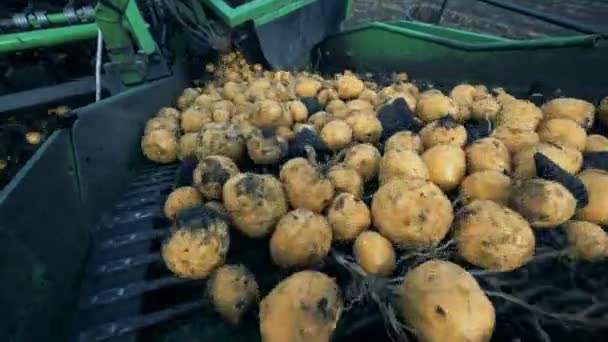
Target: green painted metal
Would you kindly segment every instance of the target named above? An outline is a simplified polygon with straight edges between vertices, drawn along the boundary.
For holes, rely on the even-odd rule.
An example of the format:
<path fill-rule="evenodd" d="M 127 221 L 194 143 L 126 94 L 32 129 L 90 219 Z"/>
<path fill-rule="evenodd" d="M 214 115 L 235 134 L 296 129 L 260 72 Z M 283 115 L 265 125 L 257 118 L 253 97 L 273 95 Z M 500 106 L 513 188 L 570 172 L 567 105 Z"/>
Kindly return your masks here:
<path fill-rule="evenodd" d="M 0 35 L 0 53 L 7 53 L 36 48 L 57 46 L 58 45 L 92 39 L 97 36 L 98 28 L 96 24 L 92 23 L 58 28 L 54 28 L 30 31 Z"/>
<path fill-rule="evenodd" d="M 156 44 L 151 34 L 148 29 L 148 25 L 141 14 L 136 1 L 134 0 L 127 0 L 128 2 L 125 15 L 126 16 L 127 26 L 132 34 L 139 49 L 148 55 L 152 54 L 156 52 Z"/>
<path fill-rule="evenodd" d="M 317 0 L 254 0 L 234 8 L 232 7 L 223 0 L 205 0 L 205 4 L 226 24 L 230 27 L 235 27 L 247 21 L 252 21 L 257 25 L 262 25 L 292 12 Z M 348 2 L 347 9 L 350 9 L 350 0 L 344 0 Z"/>

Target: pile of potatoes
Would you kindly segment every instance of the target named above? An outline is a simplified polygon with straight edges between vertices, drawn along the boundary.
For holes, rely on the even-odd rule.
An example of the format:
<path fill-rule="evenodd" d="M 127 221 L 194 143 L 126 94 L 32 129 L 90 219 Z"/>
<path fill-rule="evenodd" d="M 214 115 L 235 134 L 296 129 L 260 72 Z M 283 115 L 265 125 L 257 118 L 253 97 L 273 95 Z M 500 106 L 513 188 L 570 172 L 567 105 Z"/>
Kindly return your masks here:
<path fill-rule="evenodd" d="M 606 158 L 608 138 L 589 132 L 596 117 L 608 125 L 608 97 L 597 107 L 588 101 L 559 97 L 539 106 L 498 89 L 489 90 L 483 85 L 459 84 L 446 94 L 436 89 L 422 91 L 407 81 L 406 73 L 395 74 L 393 85 L 383 87 L 347 71 L 329 79 L 310 72 L 266 71 L 258 64 L 250 65 L 239 53 L 223 54 L 219 64 L 205 67 L 215 78 L 207 84 L 185 90 L 173 108 L 162 108 L 146 125 L 140 148 L 149 160 L 159 163 L 171 163 L 184 158 L 196 158 L 192 185 L 175 188 L 163 205 L 166 217 L 176 223 L 162 248 L 163 257 L 170 270 L 182 278 L 209 278 L 208 295 L 220 316 L 237 325 L 246 309 L 259 306 L 261 336 L 264 341 L 329 341 L 345 304 L 335 279 L 311 269 L 323 264 L 335 246 L 348 247 L 360 268 L 370 276 L 393 277 L 400 253 L 433 249 L 449 238 L 457 243 L 453 261 L 431 260 L 408 271 L 395 295 L 404 322 L 424 341 L 466 340 L 489 341 L 495 325 L 494 308 L 473 276 L 455 262 L 499 272 L 508 272 L 524 266 L 534 258 L 536 230 L 561 229 L 567 234 L 567 253 L 575 260 L 593 261 L 608 258 L 608 236 L 601 226 L 608 225 L 608 171 L 584 166 L 588 158 Z M 231 231 L 253 239 L 267 239 L 272 262 L 291 274 L 261 299 L 254 275 L 244 265 L 224 265 Z M 540 153 L 561 176 L 539 174 Z M 489 126 L 488 130 L 471 140 L 470 124 Z M 584 185 L 584 199 L 572 190 L 571 182 Z M 264 173 L 251 173 L 251 164 L 268 167 Z M 330 156 L 320 163 L 321 154 Z"/>

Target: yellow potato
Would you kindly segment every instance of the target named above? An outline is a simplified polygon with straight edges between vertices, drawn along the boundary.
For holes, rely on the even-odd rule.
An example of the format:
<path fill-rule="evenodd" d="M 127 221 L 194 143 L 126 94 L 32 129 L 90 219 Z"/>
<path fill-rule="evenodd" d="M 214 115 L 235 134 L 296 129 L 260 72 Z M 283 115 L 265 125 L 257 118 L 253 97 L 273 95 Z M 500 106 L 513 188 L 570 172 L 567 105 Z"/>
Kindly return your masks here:
<path fill-rule="evenodd" d="M 369 274 L 388 276 L 392 274 L 396 266 L 396 258 L 394 248 L 390 241 L 378 233 L 373 231 L 364 231 L 356 237 L 353 247 L 353 252 L 355 259 L 362 269 Z"/>
<path fill-rule="evenodd" d="M 582 165 L 582 154 L 578 150 L 568 147 L 562 147 L 546 143 L 540 143 L 536 145 L 524 148 L 513 157 L 513 177 L 523 179 L 534 177 L 536 174 L 536 168 L 534 158 L 535 153 L 542 153 L 563 169 L 568 172 L 574 175 L 578 173 Z"/>
<path fill-rule="evenodd" d="M 476 120 L 480 121 L 487 120 L 494 121 L 498 113 L 501 109 L 500 103 L 490 96 L 487 97 L 479 98 L 472 103 L 470 107 L 471 113 L 471 117 Z"/>
<path fill-rule="evenodd" d="M 203 127 L 199 133 L 197 146 L 195 152 L 199 160 L 212 155 L 222 155 L 230 158 L 235 161 L 240 160 L 245 150 L 245 143 L 243 133 L 240 129 L 240 126 L 230 123 L 209 123 Z"/>
<path fill-rule="evenodd" d="M 385 143 L 384 148 L 385 153 L 389 151 L 398 149 L 401 150 L 411 150 L 420 153 L 423 151 L 423 145 L 420 136 L 412 132 L 408 131 L 402 131 L 396 133 L 389 138 Z"/>
<path fill-rule="evenodd" d="M 225 265 L 215 270 L 207 283 L 207 294 L 215 310 L 228 322 L 233 325 L 238 325 L 244 313 L 259 302 L 259 291 L 257 283 L 253 274 L 244 265 Z"/>
<path fill-rule="evenodd" d="M 564 225 L 567 236 L 569 253 L 573 258 L 583 260 L 592 261 L 608 257 L 608 235 L 599 225 L 585 221 L 570 221 Z"/>
<path fill-rule="evenodd" d="M 551 228 L 564 223 L 572 217 L 575 213 L 577 203 L 575 198 L 564 186 L 559 183 L 537 178 L 532 178 L 524 181 L 513 187 L 511 196 L 511 206 L 523 216 L 535 228 Z"/>
<path fill-rule="evenodd" d="M 289 104 L 289 109 L 291 113 L 292 117 L 295 122 L 305 122 L 308 118 L 309 113 L 307 108 L 304 104 L 304 103 L 298 100 L 294 100 L 296 101 L 291 101 Z"/>
<path fill-rule="evenodd" d="M 339 164 L 332 167 L 329 171 L 327 175 L 334 187 L 336 193 L 343 192 L 352 194 L 355 198 L 360 199 L 363 193 L 363 189 L 364 183 L 363 179 L 357 171 L 342 164 Z"/>
<path fill-rule="evenodd" d="M 325 144 L 330 150 L 335 151 L 339 150 L 347 146 L 352 142 L 353 132 L 352 128 L 344 121 L 338 119 L 334 119 L 322 127 L 320 136 L 322 140 Z"/>
<path fill-rule="evenodd" d="M 141 148 L 144 155 L 151 161 L 164 164 L 171 163 L 177 160 L 178 150 L 179 148 L 177 139 L 174 133 L 163 129 L 157 129 L 143 136 L 141 142 Z"/>
<path fill-rule="evenodd" d="M 496 116 L 496 122 L 498 126 L 502 126 L 519 129 L 535 130 L 543 117 L 543 113 L 540 108 L 539 108 L 531 102 L 522 100 L 515 100 L 503 104 L 501 109 Z"/>
<path fill-rule="evenodd" d="M 449 261 L 431 260 L 420 265 L 408 272 L 397 290 L 399 297 L 398 311 L 404 318 L 407 325 L 412 328 L 419 341 L 430 342 L 486 342 L 491 340 L 496 320 L 495 311 L 491 301 L 487 297 L 473 276 L 460 266 Z"/>
<path fill-rule="evenodd" d="M 200 192 L 196 188 L 189 186 L 180 187 L 172 191 L 167 198 L 164 205 L 164 213 L 167 218 L 174 220 L 177 213 L 184 209 L 192 207 L 197 206 L 203 203 L 203 198 Z"/>
<path fill-rule="evenodd" d="M 362 91 L 363 91 L 365 86 L 363 82 L 354 75 L 349 75 L 345 74 L 344 76 L 338 78 L 336 85 L 336 89 L 340 98 L 344 100 L 357 98 Z"/>
<path fill-rule="evenodd" d="M 306 209 L 296 209 L 284 215 L 278 222 L 270 240 L 270 252 L 274 263 L 283 268 L 300 267 L 306 267 L 313 266 L 321 262 L 328 255 L 332 241 L 332 229 L 325 217 Z"/>
<path fill-rule="evenodd" d="M 431 122 L 424 126 L 420 132 L 420 136 L 425 149 L 428 149 L 436 145 L 443 144 L 447 144 L 462 147 L 466 144 L 467 138 L 467 133 L 463 125 L 459 124 L 451 119 L 444 117 L 444 118 Z"/>
<path fill-rule="evenodd" d="M 554 119 L 556 118 L 569 119 L 574 121 L 585 128 L 589 128 L 593 126 L 595 113 L 595 106 L 587 101 L 571 98 L 557 98 L 545 103 L 542 107 L 542 111 L 547 119 Z"/>
<path fill-rule="evenodd" d="M 165 130 L 171 132 L 175 135 L 178 131 L 178 121 L 174 118 L 164 116 L 166 117 L 154 117 L 148 120 L 145 126 L 144 131 L 145 136 L 155 130 Z"/>
<path fill-rule="evenodd" d="M 198 190 L 208 199 L 221 199 L 223 185 L 232 177 L 239 174 L 239 170 L 235 163 L 228 157 L 217 155 L 206 157 L 199 161 L 199 162 L 193 173 L 193 181 Z"/>
<path fill-rule="evenodd" d="M 608 138 L 598 134 L 587 135 L 585 146 L 584 153 L 601 152 L 608 152 Z"/>
<path fill-rule="evenodd" d="M 352 241 L 362 232 L 368 229 L 371 224 L 371 214 L 366 204 L 362 201 L 349 193 L 340 193 L 335 198 L 327 213 L 327 218 L 332 229 L 334 239 L 341 241 Z"/>
<path fill-rule="evenodd" d="M 181 160 L 188 156 L 194 155 L 194 151 L 197 143 L 198 133 L 186 133 L 180 137 L 179 144 L 178 158 Z"/>
<path fill-rule="evenodd" d="M 466 174 L 466 163 L 465 152 L 459 147 L 451 145 L 437 145 L 427 150 L 422 154 L 422 158 L 428 168 L 431 181 L 439 186 L 444 191 L 449 191 L 458 187 L 459 184 Z"/>
<path fill-rule="evenodd" d="M 580 151 L 584 151 L 587 135 L 585 129 L 573 120 L 567 119 L 549 119 L 541 124 L 537 132 L 541 142 L 546 142 L 561 146 L 570 147 Z"/>
<path fill-rule="evenodd" d="M 417 178 L 428 180 L 430 176 L 429 171 L 421 156 L 414 151 L 410 150 L 391 150 L 386 152 L 380 161 L 378 170 L 378 178 L 381 185 L 385 184 L 394 179 L 403 180 Z"/>
<path fill-rule="evenodd" d="M 397 246 L 405 248 L 426 248 L 435 246 L 447 235 L 453 219 L 453 210 L 450 201 L 434 183 L 420 179 L 412 179 L 410 180 L 394 180 L 380 187 L 373 197 L 371 208 L 373 223 L 380 233 Z"/>
<path fill-rule="evenodd" d="M 171 118 L 175 120 L 179 120 L 181 116 L 181 114 L 176 108 L 170 107 L 163 107 L 157 112 L 156 116 L 159 117 L 167 117 Z"/>
<path fill-rule="evenodd" d="M 483 268 L 496 271 L 511 271 L 524 265 L 531 260 L 534 253 L 535 243 L 535 236 L 530 226 L 523 217 L 514 211 L 493 201 L 483 200 L 475 200 L 463 208 L 457 215 L 455 222 L 455 231 L 454 236 L 456 240 L 459 255 L 467 261 Z"/>
<path fill-rule="evenodd" d="M 491 137 L 487 137 L 478 140 L 468 146 L 466 150 L 467 166 L 468 172 L 472 173 L 485 170 L 495 170 L 501 172 L 510 173 L 511 169 L 511 157 L 507 146 L 499 139 Z"/>
<path fill-rule="evenodd" d="M 513 155 L 517 153 L 526 147 L 535 145 L 539 143 L 540 139 L 538 135 L 534 130 L 520 129 L 501 126 L 497 128 L 492 132 L 491 136 L 500 140 L 504 143 L 511 154 Z"/>
<path fill-rule="evenodd" d="M 315 127 L 316 131 L 321 131 L 326 124 L 327 124 L 334 119 L 335 119 L 334 115 L 330 113 L 322 111 L 321 111 L 314 114 L 309 117 L 307 123 L 311 124 Z"/>
<path fill-rule="evenodd" d="M 318 81 L 311 78 L 305 77 L 300 77 L 296 83 L 295 88 L 295 92 L 298 97 L 315 97 L 318 92 L 322 86 L 321 82 Z"/>
<path fill-rule="evenodd" d="M 207 108 L 194 106 L 190 107 L 183 112 L 181 116 L 181 128 L 184 133 L 199 132 L 204 125 L 213 121 L 212 115 Z"/>
<path fill-rule="evenodd" d="M 421 94 L 416 104 L 416 113 L 419 118 L 428 123 L 439 119 L 449 114 L 455 117 L 459 117 L 459 109 L 457 104 L 450 98 L 437 91 L 428 91 Z"/>
<path fill-rule="evenodd" d="M 602 225 L 608 225 L 608 190 L 608 172 L 602 170 L 588 169 L 581 172 L 578 177 L 583 183 L 588 192 L 589 204 L 583 208 L 578 209 L 576 216 L 576 219 L 583 220 Z"/>
<path fill-rule="evenodd" d="M 328 179 L 322 178 L 317 169 L 313 166 L 305 158 L 294 158 L 285 163 L 281 168 L 280 173 L 280 178 L 284 185 L 286 193 L 290 203 L 293 208 L 304 208 L 319 213 L 330 204 L 334 194 L 334 188 L 332 182 Z"/>
<path fill-rule="evenodd" d="M 369 181 L 375 178 L 378 171 L 378 167 L 381 157 L 380 152 L 372 144 L 356 144 L 348 150 L 344 160 L 345 165 L 355 170 L 363 177 L 364 181 Z"/>
<path fill-rule="evenodd" d="M 507 205 L 509 199 L 511 187 L 511 179 L 501 172 L 494 170 L 484 170 L 472 173 L 464 179 L 460 185 L 460 199 L 466 204 L 471 202 L 474 200 L 491 200 L 503 205 Z"/>
<path fill-rule="evenodd" d="M 260 329 L 262 342 L 329 342 L 343 310 L 343 302 L 338 285 L 335 280 L 322 273 L 314 271 L 300 271 L 292 274 L 277 285 L 260 303 Z"/>

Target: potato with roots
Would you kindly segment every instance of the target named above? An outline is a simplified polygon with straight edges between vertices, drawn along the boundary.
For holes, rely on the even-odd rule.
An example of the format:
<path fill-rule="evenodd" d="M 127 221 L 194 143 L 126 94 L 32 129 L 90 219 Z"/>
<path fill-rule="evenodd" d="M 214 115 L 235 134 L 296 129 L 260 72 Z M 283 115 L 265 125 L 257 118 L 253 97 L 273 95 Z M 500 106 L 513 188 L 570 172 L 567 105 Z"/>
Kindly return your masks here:
<path fill-rule="evenodd" d="M 377 176 L 379 164 L 381 157 L 381 155 L 377 148 L 370 144 L 357 144 L 348 149 L 344 161 L 344 165 L 355 170 L 363 177 L 364 181 L 369 181 L 373 179 Z"/>
<path fill-rule="evenodd" d="M 491 137 L 485 137 L 474 142 L 466 148 L 467 169 L 469 173 L 487 170 L 493 170 L 509 174 L 511 170 L 511 157 L 507 146 L 499 139 Z"/>
<path fill-rule="evenodd" d="M 321 213 L 332 201 L 334 194 L 334 188 L 332 182 L 328 179 L 322 177 L 316 167 L 310 164 L 309 160 L 302 158 L 294 158 L 285 163 L 281 168 L 280 173 L 280 180 L 283 182 L 289 202 L 293 208 L 302 208 L 310 210 L 317 213 Z"/>
<path fill-rule="evenodd" d="M 410 131 L 402 131 L 394 134 L 389 138 L 387 140 L 384 145 L 384 151 L 385 153 L 392 150 L 411 150 L 420 153 L 423 151 L 423 146 L 422 141 L 419 135 Z"/>
<path fill-rule="evenodd" d="M 514 155 L 525 148 L 531 146 L 537 145 L 540 141 L 538 134 L 533 130 L 522 129 L 512 128 L 504 126 L 499 126 L 491 133 L 491 137 L 497 138 L 503 142 L 511 154 Z"/>
<path fill-rule="evenodd" d="M 270 234 L 278 221 L 287 211 L 288 207 L 285 194 L 281 183 L 277 179 L 270 175 L 258 175 L 250 173 L 241 173 L 232 177 L 224 184 L 222 195 L 225 206 L 229 213 L 234 224 L 237 229 L 248 237 L 257 238 L 263 237 Z"/>
<path fill-rule="evenodd" d="M 467 133 L 463 125 L 460 124 L 450 116 L 444 116 L 443 118 L 429 123 L 423 127 L 419 134 L 425 149 L 428 149 L 436 145 L 443 144 L 447 144 L 462 147 L 467 143 Z"/>
<path fill-rule="evenodd" d="M 147 121 L 144 130 L 144 135 L 147 135 L 156 130 L 164 130 L 174 133 L 172 134 L 177 134 L 179 130 L 178 127 L 178 121 L 170 117 L 153 117 Z"/>
<path fill-rule="evenodd" d="M 466 161 L 465 152 L 459 147 L 451 145 L 437 145 L 423 152 L 422 158 L 429 171 L 430 180 L 437 185 L 444 191 L 448 191 L 456 189 L 466 174 Z"/>
<path fill-rule="evenodd" d="M 178 158 L 181 160 L 188 156 L 194 155 L 194 152 L 196 148 L 198 136 L 198 133 L 186 133 L 180 137 L 179 142 Z"/>
<path fill-rule="evenodd" d="M 263 342 L 329 342 L 340 318 L 343 308 L 343 300 L 339 288 L 334 279 L 322 273 L 314 271 L 301 271 L 291 275 L 279 283 L 260 303 L 260 331 Z"/>
<path fill-rule="evenodd" d="M 577 174 L 581 167 L 583 160 L 581 152 L 575 149 L 568 147 L 561 147 L 556 145 L 545 143 L 540 143 L 536 145 L 527 147 L 513 156 L 513 177 L 523 179 L 531 178 L 536 176 L 536 164 L 534 158 L 535 153 L 540 153 L 544 155 L 564 170 L 573 175 Z"/>
<path fill-rule="evenodd" d="M 364 83 L 359 79 L 355 76 L 351 74 L 346 74 L 340 77 L 339 77 L 336 83 L 336 89 L 339 97 L 343 100 L 347 100 L 357 98 L 364 89 L 365 87 Z"/>
<path fill-rule="evenodd" d="M 594 134 L 587 136 L 585 144 L 584 153 L 603 152 L 608 152 L 608 138 L 598 134 Z"/>
<path fill-rule="evenodd" d="M 327 174 L 328 179 L 329 178 L 333 185 L 336 193 L 345 192 L 351 194 L 358 199 L 362 198 L 363 192 L 364 183 L 363 179 L 357 171 L 342 164 L 339 164 L 332 167 Z"/>
<path fill-rule="evenodd" d="M 491 96 L 488 96 L 483 98 L 478 99 L 473 102 L 470 107 L 471 114 L 471 118 L 478 121 L 494 121 L 497 115 L 501 111 L 501 106 L 499 102 Z"/>
<path fill-rule="evenodd" d="M 460 184 L 459 197 L 465 205 L 475 200 L 491 200 L 503 205 L 507 205 L 509 200 L 511 187 L 511 179 L 502 172 L 494 170 L 485 170 L 481 171 L 475 172 L 467 176 Z"/>
<path fill-rule="evenodd" d="M 425 122 L 428 123 L 439 119 L 447 115 L 450 115 L 455 118 L 459 118 L 459 112 L 458 105 L 450 98 L 435 90 L 427 91 L 421 94 L 416 105 L 416 115 Z"/>
<path fill-rule="evenodd" d="M 536 130 L 538 125 L 543 118 L 543 112 L 535 105 L 532 102 L 519 100 L 504 103 L 496 118 L 496 124 L 499 126 L 503 126 L 520 129 Z"/>
<path fill-rule="evenodd" d="M 521 215 L 505 206 L 489 200 L 475 200 L 461 209 L 458 213 L 455 221 L 454 236 L 457 246 L 458 254 L 467 261 L 477 266 L 490 270 L 504 272 L 516 269 L 526 264 L 533 257 L 535 245 L 535 237 L 532 229 L 526 220 Z"/>
<path fill-rule="evenodd" d="M 251 134 L 246 143 L 248 154 L 255 164 L 264 165 L 274 164 L 278 162 L 287 154 L 288 150 L 287 141 L 275 134 L 274 132 L 264 129 Z"/>
<path fill-rule="evenodd" d="M 396 257 L 394 248 L 390 241 L 375 231 L 364 231 L 356 237 L 353 247 L 353 253 L 357 263 L 366 273 L 371 274 L 385 276 L 390 276 L 393 272 L 396 266 Z"/>
<path fill-rule="evenodd" d="M 550 119 L 555 119 L 557 118 L 573 120 L 583 127 L 587 129 L 591 128 L 593 126 L 595 113 L 595 107 L 593 104 L 583 100 L 571 98 L 556 98 L 543 104 L 542 108 L 545 118 Z"/>
<path fill-rule="evenodd" d="M 327 213 L 327 218 L 332 229 L 334 239 L 338 241 L 352 241 L 362 232 L 368 229 L 371 224 L 371 214 L 366 204 L 349 193 L 340 193 L 335 198 Z"/>
<path fill-rule="evenodd" d="M 496 321 L 495 310 L 491 302 L 473 276 L 460 266 L 452 262 L 439 260 L 430 260 L 409 271 L 397 289 L 398 299 L 398 311 L 404 318 L 406 324 L 413 329 L 415 334 L 419 341 L 432 342 L 452 341 L 457 342 L 486 342 L 491 340 Z"/>
<path fill-rule="evenodd" d="M 372 110 L 371 113 L 358 112 L 354 113 L 347 118 L 346 119 L 347 124 L 351 127 L 352 131 L 353 139 L 359 142 L 366 143 L 375 143 L 379 140 L 383 130 L 381 123 Z"/>
<path fill-rule="evenodd" d="M 211 112 L 205 107 L 192 106 L 187 109 L 182 113 L 181 120 L 181 128 L 184 133 L 198 132 L 208 123 L 212 122 L 213 120 Z"/>
<path fill-rule="evenodd" d="M 141 149 L 146 158 L 156 163 L 165 164 L 171 163 L 177 160 L 179 144 L 174 133 L 170 131 L 162 129 L 157 129 L 143 136 L 141 142 Z"/>
<path fill-rule="evenodd" d="M 573 259 L 590 261 L 594 261 L 608 258 L 608 235 L 599 225 L 585 221 L 570 221 L 563 225 L 567 235 L 568 247 L 568 253 Z"/>
<path fill-rule="evenodd" d="M 378 178 L 381 185 L 386 184 L 390 181 L 396 179 L 404 180 L 409 179 L 418 178 L 427 180 L 431 177 L 427 166 L 420 155 L 411 150 L 391 150 L 387 152 L 386 151 L 379 164 Z"/>
<path fill-rule="evenodd" d="M 212 274 L 207 284 L 207 295 L 216 311 L 225 320 L 233 325 L 238 325 L 243 315 L 259 302 L 259 292 L 258 285 L 253 274 L 243 265 L 225 265 L 215 270 Z"/>
<path fill-rule="evenodd" d="M 245 144 L 244 137 L 239 125 L 228 123 L 211 123 L 204 126 L 199 133 L 197 146 L 195 152 L 200 161 L 201 160 L 208 156 L 217 155 L 222 155 L 230 158 L 234 161 L 239 161 L 241 158 L 245 150 Z"/>
<path fill-rule="evenodd" d="M 589 169 L 581 172 L 578 177 L 583 183 L 588 193 L 588 204 L 584 207 L 577 210 L 576 219 L 583 220 L 602 225 L 608 225 L 608 172 L 601 170 L 593 169 Z"/>
<path fill-rule="evenodd" d="M 576 122 L 569 119 L 548 119 L 539 126 L 537 133 L 539 134 L 540 141 L 554 144 L 560 146 L 570 147 L 580 151 L 584 151 L 587 135 L 585 129 Z"/>
<path fill-rule="evenodd" d="M 296 209 L 289 212 L 281 218 L 278 222 L 270 240 L 270 252 L 273 262 L 277 265 L 283 268 L 304 267 L 308 267 L 316 265 L 322 262 L 327 256 L 330 250 L 333 237 L 332 228 L 325 217 L 306 209 Z"/>
<path fill-rule="evenodd" d="M 203 202 L 203 198 L 200 192 L 196 188 L 189 186 L 185 186 L 177 188 L 170 193 L 165 202 L 164 207 L 164 213 L 167 218 L 171 220 L 174 220 L 177 214 L 181 211 L 187 208 L 201 205 Z"/>
<path fill-rule="evenodd" d="M 446 236 L 453 221 L 453 208 L 449 200 L 437 186 L 429 181 L 417 179 L 409 180 L 395 180 L 381 186 L 373 196 L 371 209 L 373 224 L 383 236 L 387 237 L 392 243 L 401 248 L 428 248 L 436 246 Z"/>
<path fill-rule="evenodd" d="M 564 186 L 559 183 L 539 178 L 534 178 L 523 181 L 512 188 L 511 206 L 517 211 L 535 228 L 551 228 L 566 222 L 575 214 L 577 203 L 576 199 Z"/>
<path fill-rule="evenodd" d="M 193 173 L 193 181 L 198 190 L 208 199 L 222 199 L 222 190 L 225 183 L 232 177 L 240 173 L 236 164 L 229 157 L 219 156 L 209 156 L 200 160 Z"/>
<path fill-rule="evenodd" d="M 338 119 L 334 119 L 326 124 L 322 129 L 320 135 L 321 138 L 324 143 L 330 150 L 335 151 L 339 150 L 347 146 L 352 142 L 353 132 L 352 128 L 344 121 Z"/>
<path fill-rule="evenodd" d="M 229 227 L 225 220 L 218 217 L 202 206 L 188 208 L 182 211 L 176 216 L 175 228 L 163 243 L 161 250 L 162 257 L 168 269 L 179 277 L 193 279 L 204 279 L 215 269 L 224 263 L 230 242 Z"/>

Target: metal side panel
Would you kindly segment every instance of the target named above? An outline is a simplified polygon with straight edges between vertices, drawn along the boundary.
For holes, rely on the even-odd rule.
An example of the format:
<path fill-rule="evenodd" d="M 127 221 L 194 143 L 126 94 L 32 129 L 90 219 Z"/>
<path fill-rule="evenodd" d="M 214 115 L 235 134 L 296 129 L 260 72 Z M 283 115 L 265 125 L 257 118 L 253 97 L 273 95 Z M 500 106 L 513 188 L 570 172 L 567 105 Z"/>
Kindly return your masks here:
<path fill-rule="evenodd" d="M 33 156 L 14 179 L 0 194 L 0 305 L 2 312 L 0 323 L 0 341 L 63 341 L 77 300 L 79 283 L 90 240 L 89 228 L 84 224 L 70 138 L 68 129 L 55 132 Z"/>
<path fill-rule="evenodd" d="M 140 141 L 145 121 L 163 106 L 170 106 L 188 84 L 187 73 L 183 70 L 174 72 L 173 76 L 132 89 L 121 94 L 77 110 L 78 119 L 73 128 L 73 140 L 86 220 L 94 224 L 105 210 L 110 208 L 123 190 L 134 171 L 143 165 L 144 159 L 140 150 Z"/>

